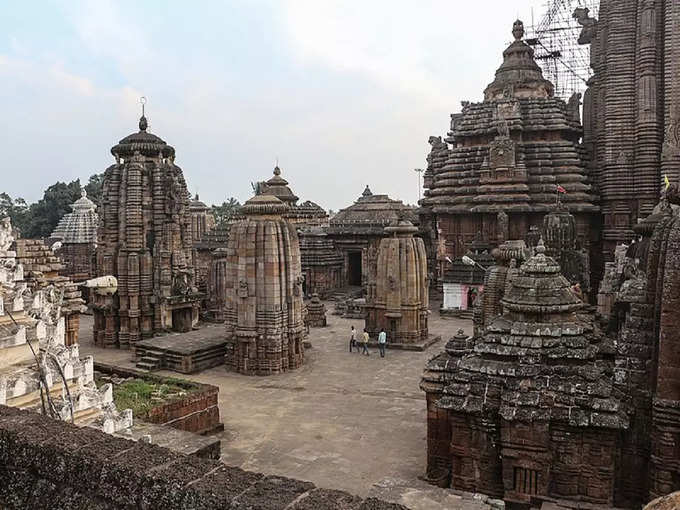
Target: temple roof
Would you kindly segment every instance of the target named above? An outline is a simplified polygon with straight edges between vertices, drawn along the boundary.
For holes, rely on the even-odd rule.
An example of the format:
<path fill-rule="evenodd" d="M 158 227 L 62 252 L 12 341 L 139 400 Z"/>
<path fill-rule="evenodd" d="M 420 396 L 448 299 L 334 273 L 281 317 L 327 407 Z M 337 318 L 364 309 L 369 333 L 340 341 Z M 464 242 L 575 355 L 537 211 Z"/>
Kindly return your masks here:
<path fill-rule="evenodd" d="M 287 206 L 275 196 L 261 194 L 263 195 L 257 195 L 248 200 L 241 208 L 240 213 L 246 217 L 264 215 L 282 215 L 288 210 Z"/>
<path fill-rule="evenodd" d="M 111 153 L 115 156 L 123 157 L 127 157 L 131 156 L 138 151 L 143 155 L 151 157 L 156 157 L 160 154 L 164 157 L 170 157 L 174 156 L 175 152 L 174 148 L 170 146 L 163 140 L 157 136 L 147 132 L 148 124 L 146 117 L 142 116 L 139 122 L 139 132 L 127 136 L 111 149 Z"/>
<path fill-rule="evenodd" d="M 87 198 L 85 190 L 82 189 L 80 198 L 71 205 L 72 212 L 65 214 L 61 219 L 50 237 L 53 240 L 60 240 L 64 243 L 69 244 L 96 244 L 97 238 L 98 216 L 96 212 L 96 206 L 92 201 Z"/>
<path fill-rule="evenodd" d="M 544 78 L 541 70 L 534 58 L 534 50 L 523 41 L 524 33 L 524 25 L 522 21 L 518 20 L 514 23 L 512 32 L 515 40 L 503 53 L 504 61 L 496 73 L 495 79 L 485 90 L 485 101 L 512 97 L 523 98 L 535 97 L 542 98 L 552 97 L 554 93 L 554 85 Z"/>
<path fill-rule="evenodd" d="M 481 335 L 470 341 L 457 338 L 447 345 L 446 351 L 428 363 L 421 386 L 426 392 L 443 388 L 443 395 L 437 403 L 438 407 L 471 414 L 497 415 L 508 421 L 559 421 L 575 427 L 599 427 L 613 429 L 625 429 L 629 427 L 628 404 L 625 395 L 615 388 L 612 374 L 615 349 L 612 341 L 598 329 L 593 317 L 579 312 L 584 304 L 570 291 L 568 282 L 560 273 L 560 266 L 544 253 L 544 246 L 539 242 L 536 255 L 523 264 L 517 276 L 512 280 L 503 300 L 504 313 L 494 319 Z"/>
<path fill-rule="evenodd" d="M 274 196 L 283 202 L 293 207 L 298 198 L 292 191 L 288 185 L 288 181 L 281 177 L 281 171 L 277 164 L 274 169 L 272 178 L 265 182 L 263 188 L 260 193 Z"/>
<path fill-rule="evenodd" d="M 357 199 L 353 205 L 341 210 L 330 219 L 329 234 L 351 233 L 377 235 L 384 235 L 384 228 L 401 221 L 408 221 L 415 225 L 419 224 L 415 208 L 406 205 L 401 201 L 392 199 L 385 195 L 373 195 L 367 185 L 362 195 Z"/>
<path fill-rule="evenodd" d="M 193 211 L 197 211 L 208 210 L 209 208 L 206 204 L 199 199 L 199 195 L 197 193 L 191 201 L 190 199 L 189 209 Z"/>

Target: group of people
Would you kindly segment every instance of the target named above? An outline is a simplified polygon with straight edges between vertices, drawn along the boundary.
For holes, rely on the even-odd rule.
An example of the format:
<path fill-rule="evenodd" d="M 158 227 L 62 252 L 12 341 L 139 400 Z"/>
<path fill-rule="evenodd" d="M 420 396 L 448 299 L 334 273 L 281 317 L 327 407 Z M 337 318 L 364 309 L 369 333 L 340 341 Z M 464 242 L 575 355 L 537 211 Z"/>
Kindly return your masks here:
<path fill-rule="evenodd" d="M 360 344 L 362 347 L 362 354 L 370 355 L 368 348 L 369 339 L 369 335 L 366 329 L 364 328 L 361 340 L 357 339 L 357 332 L 354 326 L 351 326 L 351 332 L 349 348 L 350 353 L 355 347 L 357 352 L 360 352 Z M 378 344 L 380 355 L 383 359 L 385 356 L 385 347 L 386 349 L 387 336 L 385 330 L 381 329 L 378 336 Z"/>

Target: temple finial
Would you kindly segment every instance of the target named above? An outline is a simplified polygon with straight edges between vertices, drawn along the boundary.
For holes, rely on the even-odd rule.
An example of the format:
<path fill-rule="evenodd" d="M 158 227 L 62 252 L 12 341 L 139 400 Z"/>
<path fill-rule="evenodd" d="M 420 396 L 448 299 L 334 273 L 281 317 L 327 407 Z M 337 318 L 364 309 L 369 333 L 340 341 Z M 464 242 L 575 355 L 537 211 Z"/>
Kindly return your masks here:
<path fill-rule="evenodd" d="M 514 23 L 512 32 L 514 37 L 517 41 L 521 40 L 524 36 L 525 31 L 524 30 L 524 25 L 522 21 L 518 19 Z"/>
<path fill-rule="evenodd" d="M 143 97 L 140 97 L 140 102 L 142 109 L 142 115 L 139 121 L 139 127 L 140 131 L 144 131 L 148 128 L 148 124 L 147 120 L 145 116 L 145 107 L 146 101 L 147 101 L 145 96 L 141 96 Z"/>

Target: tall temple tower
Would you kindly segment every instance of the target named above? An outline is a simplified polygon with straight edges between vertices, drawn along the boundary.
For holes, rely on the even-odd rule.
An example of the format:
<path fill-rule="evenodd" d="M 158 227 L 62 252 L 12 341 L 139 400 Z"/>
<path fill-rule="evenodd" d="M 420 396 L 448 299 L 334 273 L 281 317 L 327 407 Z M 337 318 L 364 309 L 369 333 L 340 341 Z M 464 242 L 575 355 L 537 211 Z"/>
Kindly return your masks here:
<path fill-rule="evenodd" d="M 271 195 L 257 195 L 245 203 L 241 211 L 245 218 L 232 226 L 229 238 L 226 256 L 226 289 L 225 310 L 227 341 L 226 363 L 229 368 L 248 375 L 269 375 L 297 368 L 302 365 L 304 359 L 303 342 L 304 327 L 302 314 L 303 306 L 301 265 L 299 241 L 294 225 L 283 219 L 282 215 L 288 211 L 288 207 L 279 199 Z"/>
<path fill-rule="evenodd" d="M 678 183 L 680 176 L 680 3 L 675 0 L 600 0 L 599 21 L 589 17 L 587 13 L 576 11 L 584 28 L 579 42 L 591 45 L 591 64 L 595 73 L 584 96 L 584 143 L 592 153 L 594 183 L 599 187 L 603 217 L 603 246 L 608 260 L 612 260 L 616 245 L 634 239 L 633 226 L 650 214 L 657 203 L 666 177 L 672 183 Z"/>
<path fill-rule="evenodd" d="M 96 296 L 94 304 L 94 340 L 101 345 L 113 345 L 126 348 L 143 337 L 151 336 L 157 331 L 167 329 L 186 331 L 197 321 L 200 297 L 193 284 L 194 274 L 191 255 L 192 239 L 189 211 L 189 195 L 182 171 L 174 162 L 175 150 L 159 137 L 147 132 L 147 118 L 143 115 L 139 122 L 139 132 L 129 135 L 110 150 L 117 162 L 106 170 L 103 183 L 97 264 L 97 275 L 114 275 L 118 280 L 118 293 L 113 296 Z"/>

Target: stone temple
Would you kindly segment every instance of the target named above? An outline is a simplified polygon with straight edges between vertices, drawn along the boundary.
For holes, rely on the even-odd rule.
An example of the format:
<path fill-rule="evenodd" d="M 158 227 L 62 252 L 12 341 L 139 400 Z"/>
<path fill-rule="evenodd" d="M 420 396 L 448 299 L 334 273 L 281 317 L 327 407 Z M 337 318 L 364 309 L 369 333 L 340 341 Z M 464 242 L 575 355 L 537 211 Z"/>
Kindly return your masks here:
<path fill-rule="evenodd" d="M 375 284 L 370 285 L 366 301 L 366 328 L 371 336 L 376 336 L 383 328 L 387 334 L 391 345 L 420 343 L 426 341 L 428 337 L 429 291 L 426 254 L 423 239 L 413 238 L 418 229 L 407 221 L 402 221 L 385 228 L 386 234 L 390 236 L 381 241 L 378 250 L 376 279 Z"/>
<path fill-rule="evenodd" d="M 81 197 L 72 204 L 72 212 L 64 215 L 50 237 L 50 243 L 62 243 L 57 253 L 66 266 L 60 274 L 71 277 L 74 281 L 83 281 L 94 277 L 96 272 L 95 263 L 95 251 L 97 244 L 97 231 L 99 219 L 96 210 L 96 205 L 87 197 L 84 188 Z"/>
<path fill-rule="evenodd" d="M 425 189 L 421 212 L 421 223 L 432 239 L 441 239 L 451 260 L 465 255 L 470 244 L 481 235 L 481 240 L 496 246 L 507 239 L 525 239 L 532 227 L 540 230 L 545 215 L 553 209 L 558 199 L 574 217 L 578 243 L 588 251 L 597 247 L 599 237 L 598 216 L 599 211 L 598 198 L 591 181 L 586 150 L 579 144 L 583 131 L 577 102 L 568 104 L 553 95 L 554 85 L 545 79 L 534 58 L 534 50 L 523 41 L 524 27 L 521 21 L 516 21 L 512 31 L 515 41 L 503 52 L 503 62 L 494 79 L 484 92 L 484 101 L 480 103 L 463 102 L 462 113 L 452 115 L 450 136 L 444 141 L 439 137 L 430 137 L 431 150 L 424 178 Z M 559 198 L 557 189 L 564 189 L 567 193 Z"/>
<path fill-rule="evenodd" d="M 94 333 L 95 342 L 101 345 L 128 348 L 142 338 L 151 336 L 158 331 L 167 330 L 188 331 L 198 320 L 200 295 L 194 285 L 194 270 L 192 266 L 192 235 L 189 211 L 189 196 L 181 168 L 174 164 L 175 150 L 160 138 L 146 131 L 148 126 L 146 117 L 142 116 L 139 122 L 139 132 L 127 136 L 111 149 L 116 162 L 106 170 L 102 187 L 101 220 L 98 236 L 97 271 L 99 276 L 112 275 L 118 279 L 118 293 L 114 296 L 96 296 L 93 308 L 95 316 Z"/>
<path fill-rule="evenodd" d="M 304 361 L 303 334 L 304 336 L 302 281 L 299 243 L 295 227 L 282 216 L 289 210 L 282 201 L 272 195 L 257 195 L 245 203 L 241 212 L 245 218 L 232 226 L 226 254 L 226 296 L 225 309 L 227 345 L 226 364 L 228 368 L 248 375 L 270 375 L 298 368 Z"/>

